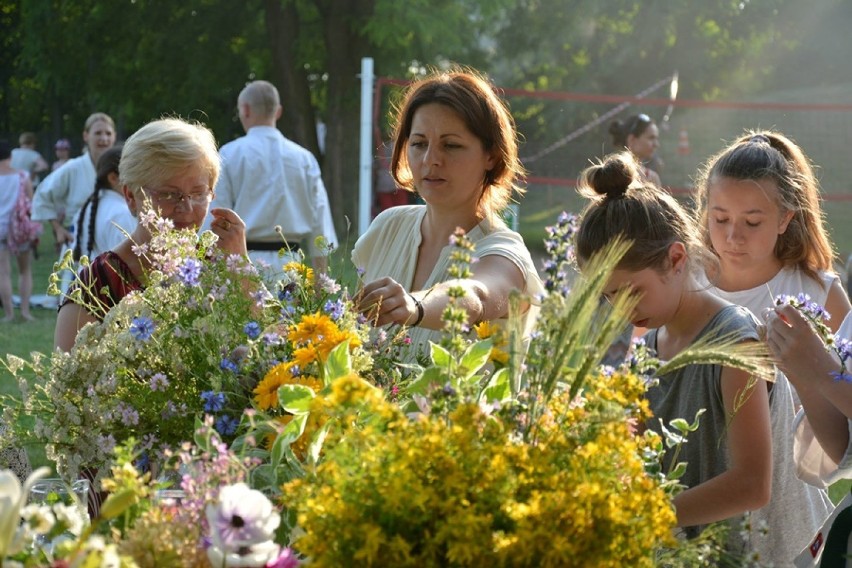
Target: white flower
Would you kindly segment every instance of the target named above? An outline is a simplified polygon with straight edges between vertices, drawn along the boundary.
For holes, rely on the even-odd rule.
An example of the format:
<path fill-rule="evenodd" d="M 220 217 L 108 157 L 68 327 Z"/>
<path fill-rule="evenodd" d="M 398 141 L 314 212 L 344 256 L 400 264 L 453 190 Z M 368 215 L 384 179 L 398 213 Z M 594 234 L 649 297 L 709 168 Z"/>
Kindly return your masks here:
<path fill-rule="evenodd" d="M 52 529 L 56 522 L 54 515 L 50 507 L 39 504 L 28 504 L 21 511 L 21 516 L 29 525 L 32 530 L 39 534 L 46 534 Z"/>
<path fill-rule="evenodd" d="M 32 473 L 22 487 L 16 475 L 10 470 L 0 471 L 0 559 L 17 551 L 21 545 L 21 535 L 17 529 L 20 518 L 21 510 L 25 505 L 31 486 L 41 478 L 49 474 L 50 470 L 46 467 L 41 467 Z"/>
<path fill-rule="evenodd" d="M 268 541 L 263 543 L 242 547 L 238 551 L 226 552 L 212 544 L 207 550 L 208 559 L 212 566 L 218 567 L 223 566 L 227 568 L 250 568 L 263 567 L 269 562 L 277 558 L 280 552 L 280 546 L 272 541 Z"/>
<path fill-rule="evenodd" d="M 244 482 L 222 487 L 219 493 L 219 504 L 207 504 L 206 514 L 211 533 L 210 535 L 211 545 L 208 549 L 208 557 L 213 565 L 220 566 L 224 560 L 226 566 L 262 566 L 277 556 L 280 547 L 272 541 L 274 534 L 280 523 L 280 517 L 267 497 L 260 492 L 249 488 Z"/>
<path fill-rule="evenodd" d="M 87 515 L 85 515 L 84 507 L 79 504 L 75 504 L 67 505 L 63 503 L 56 503 L 53 507 L 53 512 L 56 516 L 56 520 L 64 525 L 67 531 L 77 536 L 80 536 L 84 527 L 87 523 Z"/>

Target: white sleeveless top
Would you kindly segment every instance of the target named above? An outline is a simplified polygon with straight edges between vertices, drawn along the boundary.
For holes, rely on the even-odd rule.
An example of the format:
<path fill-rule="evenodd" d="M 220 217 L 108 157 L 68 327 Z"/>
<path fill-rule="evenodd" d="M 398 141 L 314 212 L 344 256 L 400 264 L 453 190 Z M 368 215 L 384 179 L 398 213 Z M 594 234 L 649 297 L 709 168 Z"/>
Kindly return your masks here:
<path fill-rule="evenodd" d="M 824 306 L 826 302 L 829 290 L 835 281 L 839 282 L 839 278 L 835 273 L 822 271 L 818 273 L 820 281 L 816 281 L 800 269 L 793 267 L 785 267 L 776 274 L 769 282 L 747 290 L 728 292 L 711 285 L 705 275 L 702 284 L 706 284 L 714 294 L 732 303 L 747 307 L 761 322 L 763 309 L 774 307 L 774 299 L 779 295 L 796 295 L 800 293 L 808 294 L 814 302 Z"/>
<path fill-rule="evenodd" d="M 759 553 L 762 561 L 772 561 L 777 566 L 792 566 L 797 555 L 807 545 L 834 508 L 825 491 L 804 482 L 797 477 L 794 453 L 795 411 L 798 399 L 792 386 L 782 373 L 776 371 L 776 381 L 770 394 L 770 415 L 773 457 L 773 477 L 770 503 L 751 514 L 752 527 L 765 522 L 769 529 L 768 534 L 755 539 L 754 549 Z M 831 272 L 819 272 L 819 283 L 799 269 L 791 267 L 783 269 L 767 283 L 748 290 L 726 292 L 704 281 L 712 292 L 729 301 L 747 308 L 763 322 L 762 311 L 774 306 L 774 299 L 779 295 L 808 294 L 812 300 L 824 306 L 832 283 L 840 278 Z"/>

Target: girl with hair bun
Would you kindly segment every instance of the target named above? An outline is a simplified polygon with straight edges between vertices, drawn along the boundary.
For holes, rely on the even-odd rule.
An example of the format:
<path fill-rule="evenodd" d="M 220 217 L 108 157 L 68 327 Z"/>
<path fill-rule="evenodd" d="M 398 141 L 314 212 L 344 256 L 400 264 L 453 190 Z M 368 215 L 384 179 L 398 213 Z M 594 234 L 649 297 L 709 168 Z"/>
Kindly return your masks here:
<path fill-rule="evenodd" d="M 580 267 L 619 235 L 633 243 L 607 282 L 604 295 L 608 300 L 625 287 L 642 297 L 631 318 L 633 325 L 651 329 L 644 337 L 647 345 L 666 361 L 695 342 L 717 336 L 736 337 L 740 342 L 758 341 L 758 322 L 748 310 L 725 301 L 699 285 L 696 276 L 707 253 L 693 220 L 673 197 L 642 178 L 637 161 L 629 152 L 611 155 L 583 172 L 579 192 L 592 200 L 583 213 L 575 247 Z M 676 458 L 689 464 L 681 481 L 687 488 L 674 498 L 678 522 L 688 536 L 696 536 L 707 524 L 727 520 L 731 525 L 726 546 L 730 553 L 743 557 L 753 551 L 752 533 L 739 525 L 745 513 L 764 506 L 769 500 L 772 474 L 770 416 L 767 389 L 762 382 L 756 383 L 745 371 L 717 365 L 691 365 L 660 377 L 658 383 L 648 389 L 647 396 L 655 418 L 644 426 L 662 434 L 660 426 L 680 417 L 690 421 L 703 409 L 698 430 L 692 433 Z M 668 472 L 673 455 L 665 456 L 664 467 Z"/>

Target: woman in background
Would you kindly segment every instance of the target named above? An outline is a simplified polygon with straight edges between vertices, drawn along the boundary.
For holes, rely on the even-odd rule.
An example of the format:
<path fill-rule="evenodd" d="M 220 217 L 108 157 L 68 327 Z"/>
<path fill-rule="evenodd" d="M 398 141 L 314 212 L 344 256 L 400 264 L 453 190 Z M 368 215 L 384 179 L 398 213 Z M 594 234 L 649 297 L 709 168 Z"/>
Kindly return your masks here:
<path fill-rule="evenodd" d="M 640 173 L 643 179 L 661 187 L 661 181 L 657 172 L 651 169 L 648 165 L 654 157 L 659 147 L 659 129 L 653 120 L 646 114 L 640 113 L 628 117 L 625 121 L 617 120 L 610 124 L 609 132 L 612 136 L 616 149 L 625 148 L 631 152 L 641 164 Z"/>

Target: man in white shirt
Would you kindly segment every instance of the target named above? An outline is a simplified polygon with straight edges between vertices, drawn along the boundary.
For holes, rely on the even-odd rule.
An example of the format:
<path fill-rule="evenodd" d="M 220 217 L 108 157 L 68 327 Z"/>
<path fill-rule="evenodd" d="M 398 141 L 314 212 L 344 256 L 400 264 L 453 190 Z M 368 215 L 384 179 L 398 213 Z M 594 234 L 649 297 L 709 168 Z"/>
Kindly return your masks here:
<path fill-rule="evenodd" d="M 322 273 L 327 269 L 326 251 L 317 246 L 315 238 L 323 236 L 328 247 L 337 247 L 337 240 L 326 192 L 317 160 L 311 152 L 284 137 L 275 125 L 282 112 L 278 90 L 268 81 L 254 81 L 244 88 L 238 98 L 239 117 L 246 135 L 221 147 L 222 169 L 211 208 L 222 207 L 233 209 L 246 222 L 246 237 L 249 256 L 260 267 L 268 265 L 267 276 L 273 278 L 280 273 L 284 263 L 299 258 L 298 251 L 305 246 L 305 257 L 310 258 L 315 270 Z M 277 252 L 283 248 L 291 252 L 281 257 Z M 284 241 L 275 228 L 280 227 Z"/>

